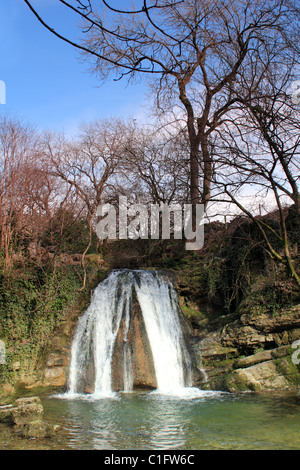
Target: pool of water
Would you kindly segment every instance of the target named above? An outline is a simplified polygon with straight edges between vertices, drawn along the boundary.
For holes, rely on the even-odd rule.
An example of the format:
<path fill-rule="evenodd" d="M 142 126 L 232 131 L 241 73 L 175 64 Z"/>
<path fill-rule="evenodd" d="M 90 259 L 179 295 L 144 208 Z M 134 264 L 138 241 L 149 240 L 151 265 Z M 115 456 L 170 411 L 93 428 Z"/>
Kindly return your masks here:
<path fill-rule="evenodd" d="M 245 394 L 213 393 L 203 393 L 198 396 L 176 397 L 159 395 L 154 393 L 136 392 L 128 394 L 120 394 L 110 398 L 96 399 L 92 397 L 67 399 L 53 396 L 42 398 L 46 420 L 62 427 L 55 438 L 47 439 L 42 441 L 18 439 L 5 427 L 0 428 L 0 449 L 69 449 L 88 450 L 93 449 L 102 450 L 191 450 L 214 449 L 300 449 L 300 395 L 284 396 Z"/>

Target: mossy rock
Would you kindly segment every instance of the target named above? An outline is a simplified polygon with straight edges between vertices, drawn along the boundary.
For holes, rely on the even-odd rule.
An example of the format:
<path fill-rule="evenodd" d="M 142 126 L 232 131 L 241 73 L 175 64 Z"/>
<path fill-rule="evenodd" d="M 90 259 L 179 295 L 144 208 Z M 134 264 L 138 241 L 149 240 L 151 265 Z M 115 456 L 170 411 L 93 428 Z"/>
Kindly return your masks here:
<path fill-rule="evenodd" d="M 15 406 L 12 411 L 12 415 L 13 419 L 15 425 L 20 426 L 24 425 L 32 421 L 41 420 L 43 415 L 43 407 L 39 398 L 37 397 L 30 397 L 26 398 L 21 398 L 15 401 Z"/>
<path fill-rule="evenodd" d="M 55 433 L 55 427 L 41 420 L 35 420 L 25 424 L 19 432 L 20 436 L 26 438 L 40 438 L 38 439 L 47 438 L 52 438 Z"/>

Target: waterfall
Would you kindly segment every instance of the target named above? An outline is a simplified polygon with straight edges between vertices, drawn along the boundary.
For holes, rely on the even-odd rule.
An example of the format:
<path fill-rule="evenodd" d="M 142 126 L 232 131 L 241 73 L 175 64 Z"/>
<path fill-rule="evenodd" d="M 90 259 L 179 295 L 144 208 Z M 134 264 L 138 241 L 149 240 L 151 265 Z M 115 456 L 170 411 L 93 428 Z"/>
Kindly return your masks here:
<path fill-rule="evenodd" d="M 122 390 L 128 392 L 132 390 L 135 383 L 136 369 L 141 366 L 134 365 L 137 361 L 133 353 L 135 338 L 133 314 L 133 303 L 137 303 L 147 336 L 143 341 L 149 343 L 152 355 L 149 360 L 153 361 L 157 386 L 157 392 L 165 394 L 174 393 L 191 386 L 191 361 L 185 343 L 180 319 L 182 315 L 178 302 L 176 292 L 172 284 L 166 277 L 155 271 L 129 270 L 115 270 L 94 290 L 89 307 L 79 319 L 72 346 L 69 379 L 69 395 L 84 393 L 88 383 L 94 395 L 99 396 L 110 396 L 114 394 L 113 388 L 112 365 L 117 343 L 121 345 L 122 352 L 118 357 L 118 368 L 122 377 Z M 150 367 L 147 363 L 146 368 Z"/>
<path fill-rule="evenodd" d="M 151 273 L 145 271 L 140 273 L 140 283 L 136 286 L 137 296 L 142 312 L 153 356 L 158 387 L 158 390 L 164 393 L 168 393 L 191 385 L 191 378 L 189 374 L 185 381 L 185 373 L 190 373 L 189 358 L 184 342 L 182 331 L 179 319 L 179 307 L 175 290 L 170 282 L 167 282 L 160 277 L 151 275 Z"/>

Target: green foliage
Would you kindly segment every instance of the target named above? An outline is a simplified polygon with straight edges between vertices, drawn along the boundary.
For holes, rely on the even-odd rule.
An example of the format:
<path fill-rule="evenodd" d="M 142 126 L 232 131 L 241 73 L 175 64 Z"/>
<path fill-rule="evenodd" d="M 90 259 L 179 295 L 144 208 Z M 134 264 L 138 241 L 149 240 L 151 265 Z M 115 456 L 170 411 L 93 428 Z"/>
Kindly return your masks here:
<path fill-rule="evenodd" d="M 279 309 L 293 304 L 293 299 L 296 295 L 292 280 L 286 278 L 286 273 L 273 262 L 268 254 L 259 230 L 253 222 L 245 219 L 237 219 L 227 228 L 223 225 L 207 226 L 206 231 L 204 249 L 199 252 L 183 253 L 180 260 L 173 261 L 168 259 L 164 265 L 176 271 L 180 280 L 180 291 L 182 295 L 192 299 L 200 304 L 206 303 L 210 305 L 212 311 L 219 311 L 221 315 L 231 313 L 246 312 L 252 315 L 258 315 L 262 313 L 271 313 L 275 315 Z M 274 246 L 279 243 L 276 234 L 278 222 L 270 216 L 265 222 Z"/>
<path fill-rule="evenodd" d="M 87 246 L 89 241 L 89 229 L 87 221 L 82 218 L 75 218 L 74 214 L 70 211 L 59 209 L 55 214 L 51 221 L 50 221 L 48 229 L 42 238 L 41 243 L 44 248 L 50 248 L 65 254 L 70 254 L 83 253 Z M 93 231 L 92 236 L 92 242 L 88 253 L 94 253 L 97 248 L 98 240 L 96 235 Z"/>
<path fill-rule="evenodd" d="M 226 282 L 226 274 L 223 269 L 224 261 L 221 257 L 214 257 L 206 267 L 206 281 L 207 285 L 208 299 L 211 300 L 215 298 L 217 294 L 223 290 Z"/>
<path fill-rule="evenodd" d="M 182 311 L 186 318 L 193 318 L 197 317 L 200 318 L 204 316 L 197 305 L 192 303 L 193 302 L 189 302 L 187 303 L 183 303 L 181 306 Z"/>
<path fill-rule="evenodd" d="M 245 313 L 255 317 L 263 314 L 269 314 L 276 315 L 280 309 L 292 306 L 293 300 L 293 289 L 290 283 L 282 282 L 274 282 L 276 283 L 271 283 L 259 289 L 255 290 L 246 297 L 241 307 L 241 314 Z"/>
<path fill-rule="evenodd" d="M 74 304 L 78 297 L 78 290 L 81 284 L 81 273 L 79 267 L 70 266 L 66 268 L 50 272 L 44 271 L 39 268 L 27 270 L 26 272 L 15 272 L 11 277 L 0 276 L 0 312 L 1 324 L 0 335 L 6 342 L 6 365 L 1 367 L 2 381 L 13 369 L 12 364 L 17 360 L 20 364 L 20 370 L 34 370 L 37 363 L 49 346 L 53 333 L 63 320 L 67 310 Z"/>
<path fill-rule="evenodd" d="M 291 347 L 288 351 L 289 354 L 285 357 L 274 360 L 275 366 L 276 364 L 276 369 L 280 375 L 281 375 L 285 376 L 288 381 L 295 386 L 298 387 L 300 386 L 300 366 L 293 363 L 291 358 L 293 351 Z"/>

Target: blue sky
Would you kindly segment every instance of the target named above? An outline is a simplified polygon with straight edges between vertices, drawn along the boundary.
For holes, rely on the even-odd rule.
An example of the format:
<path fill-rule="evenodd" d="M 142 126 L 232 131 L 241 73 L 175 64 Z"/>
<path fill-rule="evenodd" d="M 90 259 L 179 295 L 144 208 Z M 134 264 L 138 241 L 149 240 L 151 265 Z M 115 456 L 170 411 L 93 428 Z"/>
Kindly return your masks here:
<path fill-rule="evenodd" d="M 146 89 L 142 84 L 128 85 L 126 79 L 115 82 L 112 78 L 102 84 L 88 72 L 88 64 L 79 61 L 79 51 L 54 36 L 38 22 L 23 0 L 0 0 L 0 79 L 6 83 L 6 104 L 0 104 L 0 113 L 8 113 L 28 121 L 39 129 L 49 129 L 63 131 L 69 135 L 75 133 L 77 127 L 83 120 L 89 121 L 95 118 L 118 117 L 131 117 L 144 120 L 149 112 L 147 106 L 148 100 L 145 93 Z M 59 32 L 74 38 L 79 34 L 76 24 L 76 15 L 66 11 L 56 0 L 32 0 L 33 4 L 41 15 Z"/>

